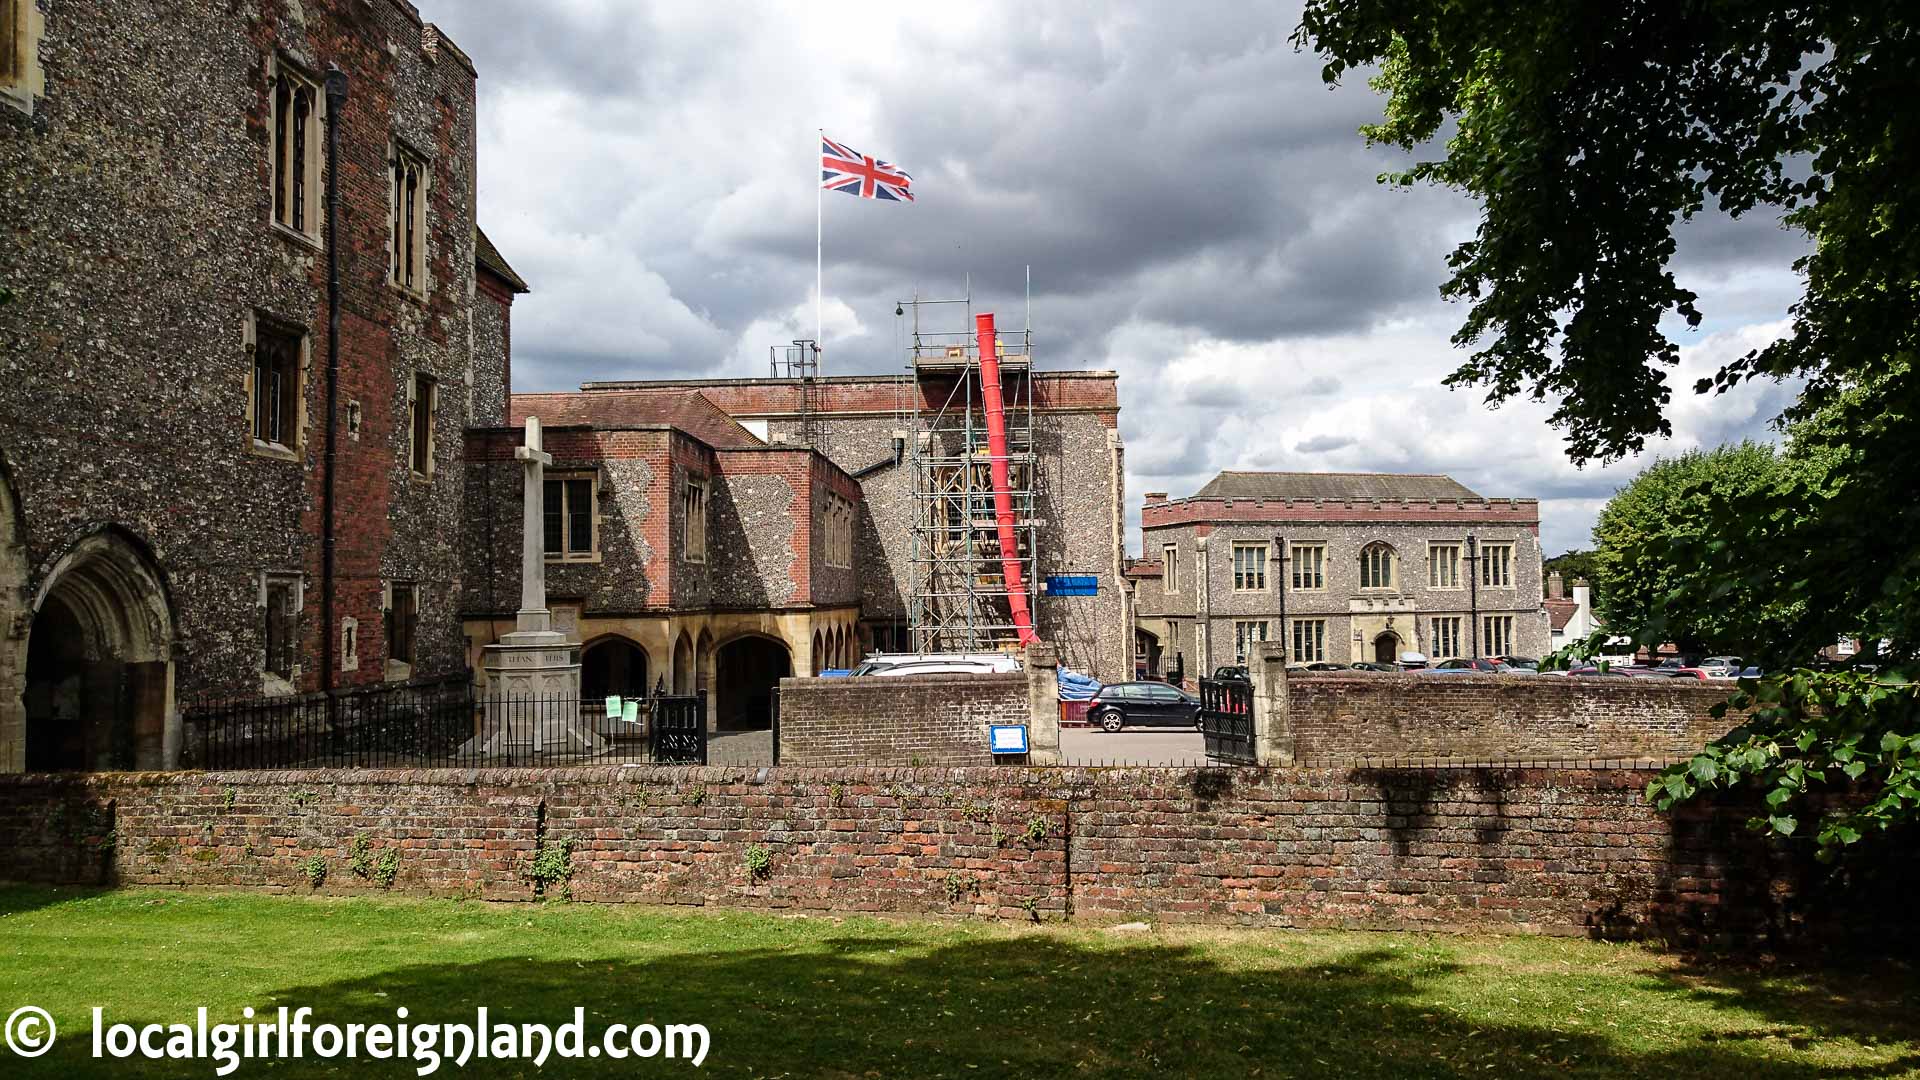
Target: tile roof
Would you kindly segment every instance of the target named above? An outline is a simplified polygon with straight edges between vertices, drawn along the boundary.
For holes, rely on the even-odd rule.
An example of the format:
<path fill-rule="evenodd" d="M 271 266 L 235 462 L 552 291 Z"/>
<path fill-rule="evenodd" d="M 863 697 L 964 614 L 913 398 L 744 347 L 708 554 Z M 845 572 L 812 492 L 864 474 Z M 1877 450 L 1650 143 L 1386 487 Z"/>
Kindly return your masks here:
<path fill-rule="evenodd" d="M 475 241 L 476 263 L 502 279 L 517 293 L 525 293 L 531 291 L 526 283 L 511 267 L 481 228 L 475 226 Z"/>
<path fill-rule="evenodd" d="M 1546 598 L 1543 603 L 1549 615 L 1551 630 L 1563 630 L 1579 606 L 1577 602 L 1569 598 Z"/>
<path fill-rule="evenodd" d="M 1150 578 L 1163 576 L 1164 570 L 1160 559 L 1127 559 L 1123 572 L 1124 576 L 1131 578 Z"/>
<path fill-rule="evenodd" d="M 607 428 L 666 426 L 677 428 L 717 449 L 761 448 L 765 443 L 716 406 L 698 390 L 681 388 L 638 390 L 529 394 L 514 394 L 511 403 L 511 424 L 521 426 L 529 414 L 538 416 L 546 426 L 579 425 Z"/>
<path fill-rule="evenodd" d="M 1482 497 L 1450 477 L 1433 474 L 1272 472 L 1222 471 L 1195 494 L 1200 498 L 1268 499 L 1397 500 L 1459 499 L 1479 501 Z"/>

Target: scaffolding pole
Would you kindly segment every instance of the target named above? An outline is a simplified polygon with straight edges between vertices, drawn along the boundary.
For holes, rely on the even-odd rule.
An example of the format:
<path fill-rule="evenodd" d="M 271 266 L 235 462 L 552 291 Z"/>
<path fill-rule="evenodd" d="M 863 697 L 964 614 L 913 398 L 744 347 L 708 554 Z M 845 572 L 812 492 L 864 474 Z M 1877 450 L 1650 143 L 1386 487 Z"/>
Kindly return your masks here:
<path fill-rule="evenodd" d="M 914 313 L 908 359 L 915 378 L 909 449 L 914 504 L 908 620 L 913 649 L 920 652 L 1017 651 L 1021 645 L 996 516 L 992 475 L 995 460 L 988 446 L 984 388 L 970 295 L 958 300 L 904 300 Z M 1031 332 L 1027 329 L 1017 340 L 999 342 L 1008 482 L 1014 551 L 1005 554 L 1025 581 L 1021 591 L 1029 611 L 1036 612 L 1039 563 L 1038 464 L 1034 444 Z"/>

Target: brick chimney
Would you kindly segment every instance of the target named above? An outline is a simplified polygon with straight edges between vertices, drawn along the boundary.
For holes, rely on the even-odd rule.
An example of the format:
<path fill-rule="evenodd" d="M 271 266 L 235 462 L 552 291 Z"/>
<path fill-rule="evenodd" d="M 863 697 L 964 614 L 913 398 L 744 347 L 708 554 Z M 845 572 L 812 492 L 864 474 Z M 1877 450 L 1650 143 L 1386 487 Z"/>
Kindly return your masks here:
<path fill-rule="evenodd" d="M 1548 598 L 1557 600 L 1564 598 L 1564 584 L 1562 574 L 1556 570 L 1549 573 L 1547 582 Z"/>
<path fill-rule="evenodd" d="M 1168 492 L 1147 492 L 1143 495 L 1145 504 L 1150 505 L 1161 503 L 1165 503 L 1168 499 Z"/>

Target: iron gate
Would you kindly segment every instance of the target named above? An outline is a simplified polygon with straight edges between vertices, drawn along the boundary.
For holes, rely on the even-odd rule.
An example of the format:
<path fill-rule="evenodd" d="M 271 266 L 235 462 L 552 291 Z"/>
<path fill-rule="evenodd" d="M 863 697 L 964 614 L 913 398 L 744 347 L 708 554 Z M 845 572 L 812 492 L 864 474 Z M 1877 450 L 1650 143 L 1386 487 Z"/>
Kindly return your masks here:
<path fill-rule="evenodd" d="M 1203 679 L 1199 681 L 1201 704 L 1200 723 L 1207 758 L 1238 764 L 1254 764 L 1252 690 L 1251 683 L 1238 680 Z"/>
<path fill-rule="evenodd" d="M 706 713 L 707 691 L 701 690 L 694 695 L 660 697 L 652 699 L 653 712 L 650 733 L 650 757 L 655 764 L 706 764 L 708 757 L 708 734 Z"/>

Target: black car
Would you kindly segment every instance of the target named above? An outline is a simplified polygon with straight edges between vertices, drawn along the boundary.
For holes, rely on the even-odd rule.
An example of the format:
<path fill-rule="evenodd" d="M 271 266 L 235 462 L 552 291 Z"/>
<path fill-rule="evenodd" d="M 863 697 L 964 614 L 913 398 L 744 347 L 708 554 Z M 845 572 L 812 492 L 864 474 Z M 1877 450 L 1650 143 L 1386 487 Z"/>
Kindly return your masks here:
<path fill-rule="evenodd" d="M 1244 665 L 1227 665 L 1216 668 L 1213 677 L 1216 681 L 1250 682 L 1250 675 L 1248 667 Z"/>
<path fill-rule="evenodd" d="M 1198 726 L 1200 705 L 1198 699 L 1175 687 L 1160 682 L 1129 682 L 1103 686 L 1089 703 L 1088 720 L 1109 733 L 1118 732 L 1130 724 L 1180 726 Z"/>
<path fill-rule="evenodd" d="M 1485 674 L 1508 673 L 1514 670 L 1511 666 L 1499 660 L 1491 658 L 1470 659 L 1466 658 L 1456 658 L 1440 662 L 1425 670 L 1431 673 L 1481 673 Z"/>

